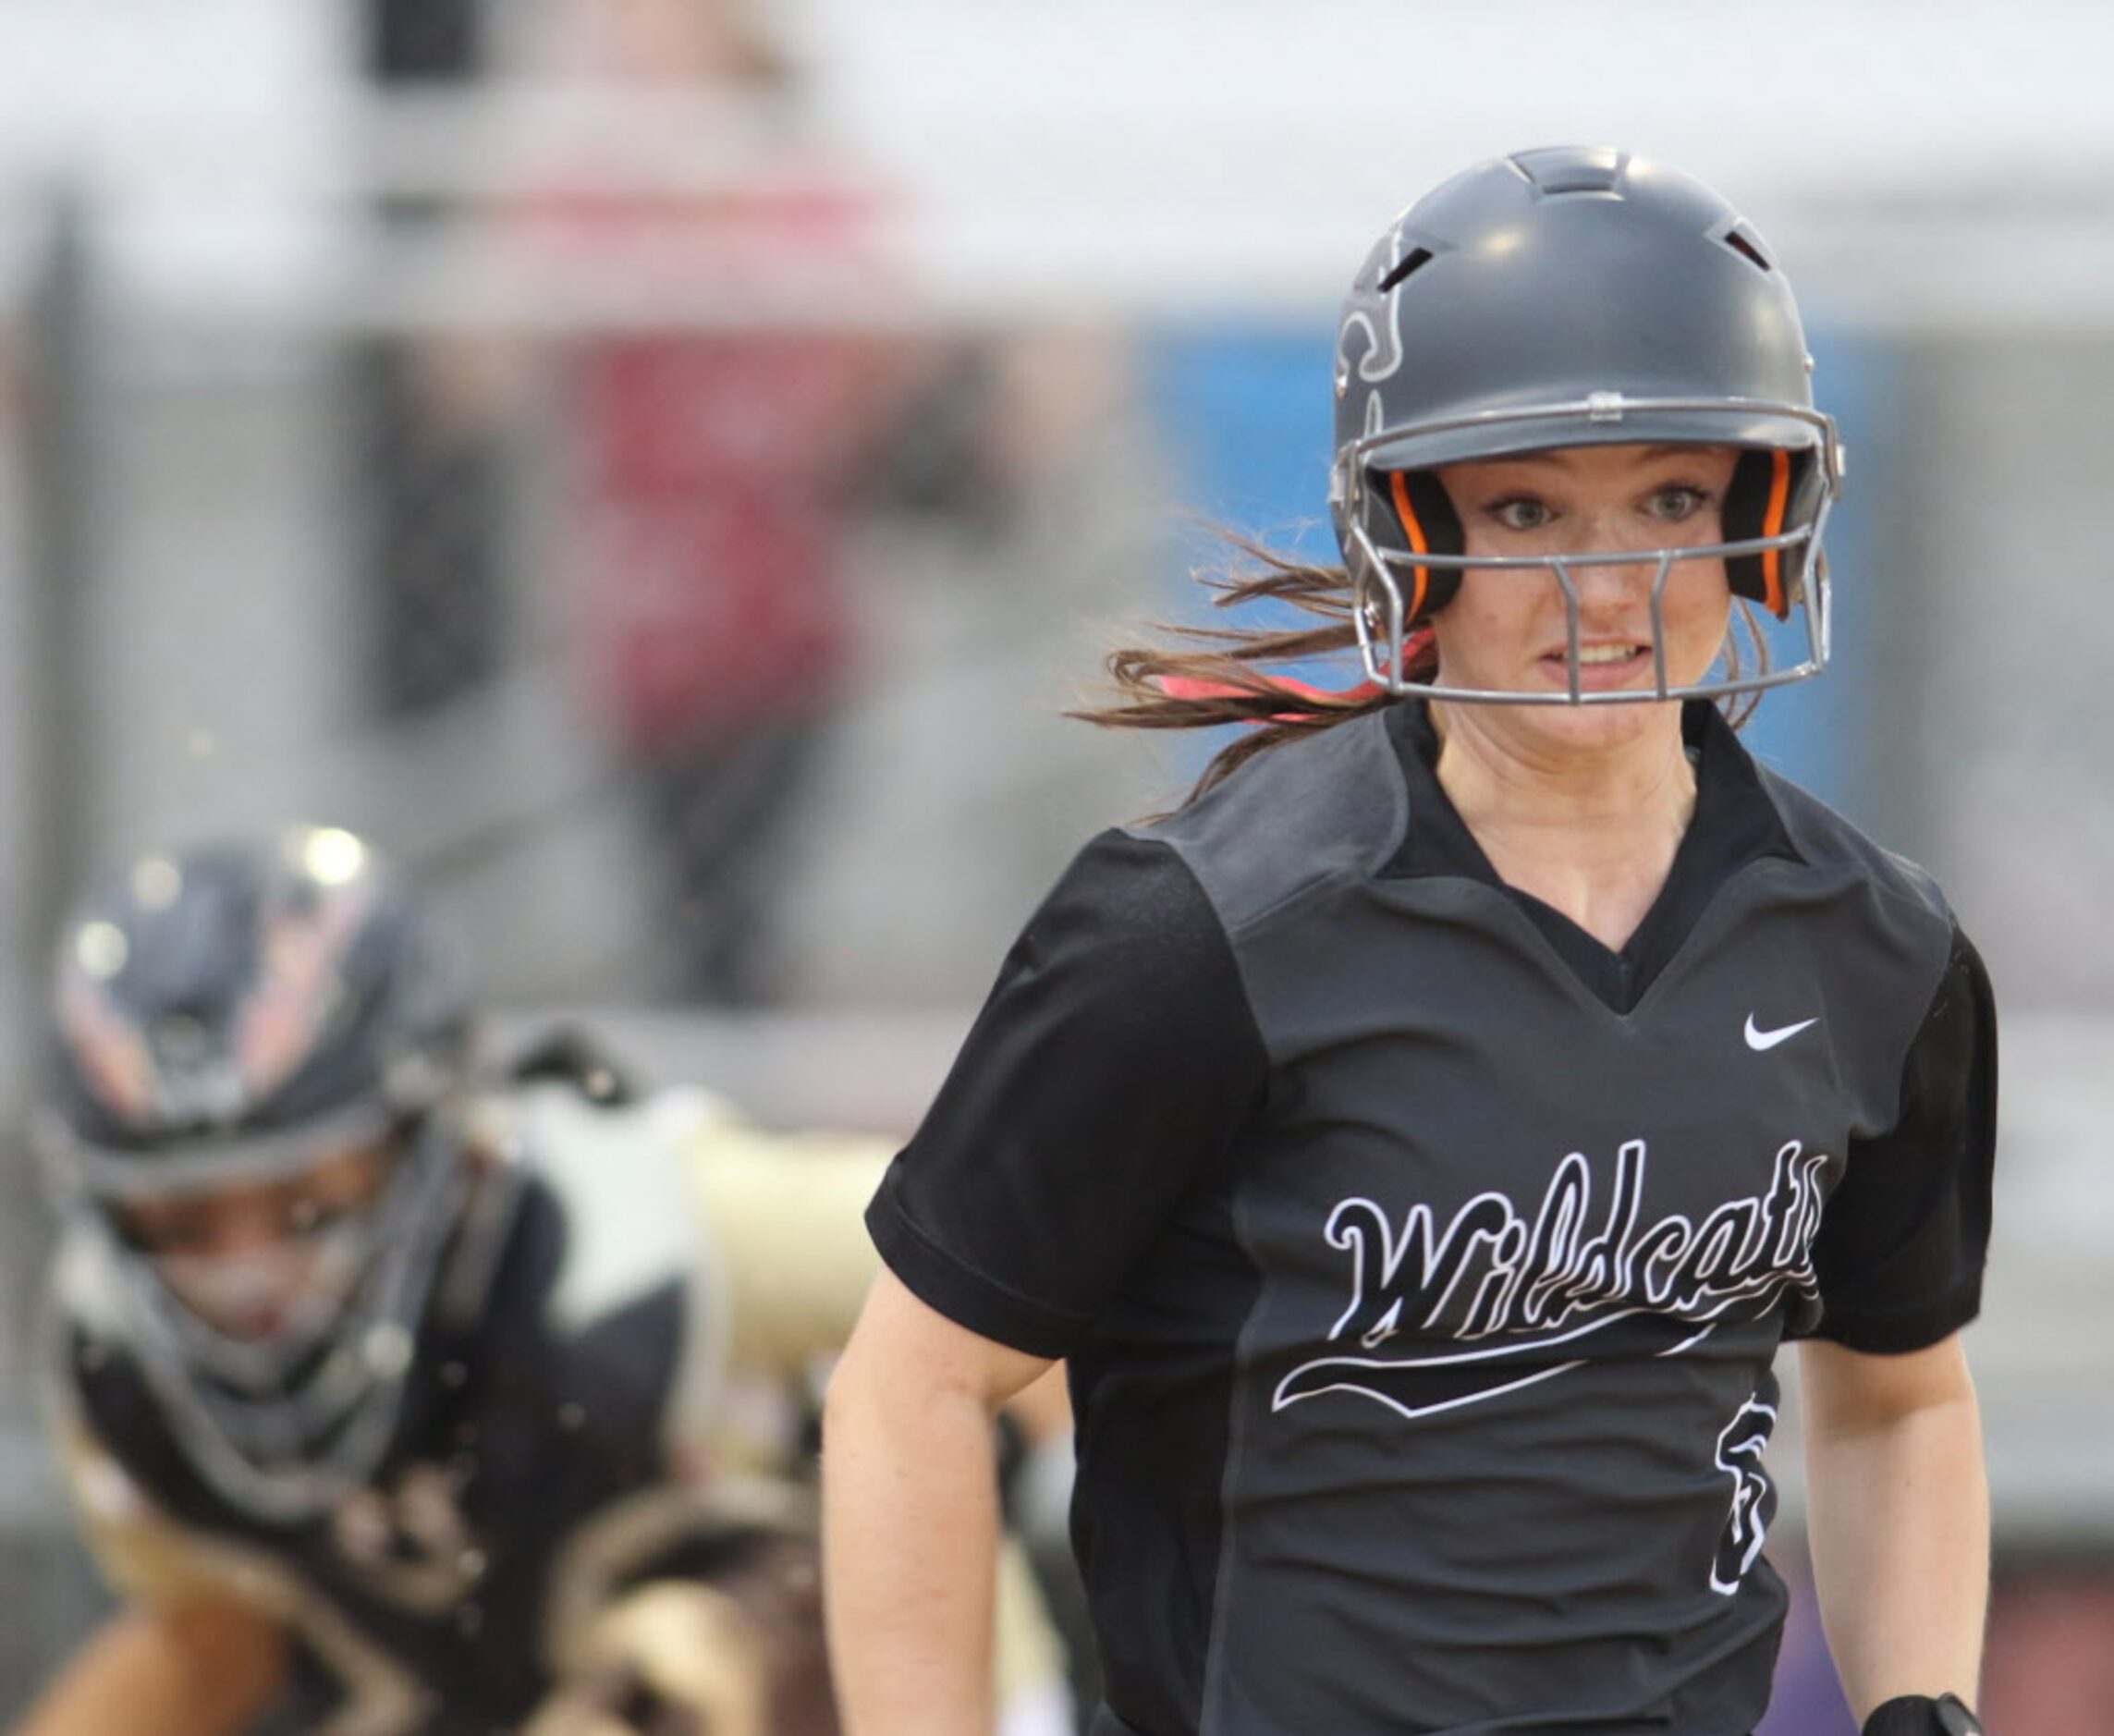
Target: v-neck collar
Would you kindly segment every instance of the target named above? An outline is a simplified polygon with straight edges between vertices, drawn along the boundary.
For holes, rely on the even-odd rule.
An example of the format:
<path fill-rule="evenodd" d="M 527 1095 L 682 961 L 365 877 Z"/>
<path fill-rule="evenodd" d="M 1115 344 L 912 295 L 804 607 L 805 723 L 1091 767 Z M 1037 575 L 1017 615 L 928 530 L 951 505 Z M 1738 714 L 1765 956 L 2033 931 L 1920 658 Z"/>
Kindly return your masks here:
<path fill-rule="evenodd" d="M 1619 950 L 1612 949 L 1541 899 L 1503 882 L 1439 783 L 1436 771 L 1439 742 L 1424 701 L 1410 699 L 1389 708 L 1386 721 L 1408 788 L 1410 817 L 1406 838 L 1381 874 L 1387 878 L 1441 876 L 1476 880 L 1503 893 L 1531 920 L 1582 984 L 1617 1013 L 1628 1014 L 1679 949 L 1719 888 L 1741 868 L 1758 858 L 1797 855 L 1752 760 L 1717 708 L 1707 701 L 1687 701 L 1682 711 L 1682 737 L 1696 764 L 1697 801 L 1663 886 L 1635 932 Z"/>

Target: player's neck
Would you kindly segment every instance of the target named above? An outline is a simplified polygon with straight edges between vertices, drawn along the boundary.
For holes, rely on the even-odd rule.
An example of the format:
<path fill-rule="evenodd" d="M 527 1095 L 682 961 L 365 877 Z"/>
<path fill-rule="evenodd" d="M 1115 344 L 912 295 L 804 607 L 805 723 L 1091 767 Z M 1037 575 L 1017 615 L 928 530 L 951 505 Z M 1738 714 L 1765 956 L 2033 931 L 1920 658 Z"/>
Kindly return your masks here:
<path fill-rule="evenodd" d="M 1558 910 L 1613 950 L 1624 945 L 1657 897 L 1695 808 L 1696 778 L 1681 741 L 1678 714 L 1669 710 L 1606 724 L 1596 718 L 1570 735 L 1514 715 L 1492 718 L 1493 707 L 1460 706 L 1436 720 L 1441 734 L 1438 782 L 1502 879 Z"/>

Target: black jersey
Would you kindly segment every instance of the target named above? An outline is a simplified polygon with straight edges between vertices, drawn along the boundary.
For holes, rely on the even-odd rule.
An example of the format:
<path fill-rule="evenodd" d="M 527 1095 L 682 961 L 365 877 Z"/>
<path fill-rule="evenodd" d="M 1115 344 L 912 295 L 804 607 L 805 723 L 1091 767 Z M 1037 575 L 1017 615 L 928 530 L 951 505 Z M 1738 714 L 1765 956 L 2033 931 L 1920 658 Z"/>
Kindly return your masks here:
<path fill-rule="evenodd" d="M 1301 1732 L 1748 1732 L 1764 1712 L 1785 1595 L 1760 1551 L 1775 1498 L 1761 1461 L 1777 1409 L 1770 1363 L 1783 1336 L 1815 1332 L 1876 1352 L 1933 1344 L 1973 1315 L 1986 1237 L 1995 1092 L 1993 1021 L 1983 971 L 1934 886 L 1804 793 L 1756 766 L 1712 708 L 1687 709 L 1699 802 L 1661 897 L 1619 954 L 1497 877 L 1436 784 L 1428 719 L 1407 703 L 1267 753 L 1170 820 L 1094 840 L 1021 935 L 944 1090 L 868 1211 L 882 1254 L 913 1291 L 979 1333 L 1070 1363 L 1081 1436 L 1074 1530 L 1105 1654 L 1109 1699 L 1097 1731 L 1252 1736 Z"/>

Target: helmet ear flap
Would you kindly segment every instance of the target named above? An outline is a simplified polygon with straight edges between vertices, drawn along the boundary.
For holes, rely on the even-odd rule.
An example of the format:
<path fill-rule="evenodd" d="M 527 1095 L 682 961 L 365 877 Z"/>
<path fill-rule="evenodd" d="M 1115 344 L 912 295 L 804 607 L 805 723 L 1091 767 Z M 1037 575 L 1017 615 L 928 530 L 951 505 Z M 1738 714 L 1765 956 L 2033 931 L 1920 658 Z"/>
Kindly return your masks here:
<path fill-rule="evenodd" d="M 1396 471 L 1386 473 L 1387 491 L 1400 531 L 1402 546 L 1411 554 L 1460 555 L 1465 545 L 1459 516 L 1436 474 L 1429 471 Z M 1417 626 L 1451 601 L 1459 587 L 1460 574 L 1455 569 L 1419 566 L 1409 568 L 1410 589 L 1404 599 L 1404 627 Z"/>
<path fill-rule="evenodd" d="M 1779 448 L 1744 451 L 1738 458 L 1723 505 L 1722 532 L 1727 541 L 1739 542 L 1777 536 L 1812 522 L 1817 504 L 1815 495 L 1818 468 L 1814 454 Z M 1803 575 L 1811 551 L 1799 546 L 1727 557 L 1729 585 L 1733 594 L 1760 604 L 1778 619 L 1786 619 L 1803 593 Z"/>

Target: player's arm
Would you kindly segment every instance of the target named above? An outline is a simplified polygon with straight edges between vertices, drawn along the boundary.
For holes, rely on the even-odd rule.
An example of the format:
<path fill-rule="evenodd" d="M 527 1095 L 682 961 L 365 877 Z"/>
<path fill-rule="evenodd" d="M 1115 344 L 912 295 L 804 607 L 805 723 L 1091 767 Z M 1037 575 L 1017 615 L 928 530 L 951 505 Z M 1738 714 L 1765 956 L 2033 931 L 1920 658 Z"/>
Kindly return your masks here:
<path fill-rule="evenodd" d="M 1829 1200 L 1812 1249 L 1823 1307 L 1816 1338 L 1802 1346 L 1811 1543 L 1825 1627 L 1850 1700 L 1870 1734 L 1940 1728 L 1928 1702 L 1948 1692 L 1973 1705 L 1988 1584 L 1988 1504 L 1978 1407 L 1959 1334 L 1978 1310 L 1990 1225 L 1997 1114 L 1997 1024 L 1987 976 L 1973 946 L 1955 927 L 1949 959 L 1903 1062 L 1898 1120 L 1888 1132 L 1850 1142 L 1844 1177 Z"/>
<path fill-rule="evenodd" d="M 823 1439 L 830 1630 L 852 1736 L 987 1730 L 991 1700 L 985 1678 L 996 1511 L 991 1425 L 997 1411 L 1061 1357 L 1089 1342 L 1191 1192 L 1215 1180 L 1268 1086 L 1268 1061 L 1224 926 L 1189 866 L 1166 844 L 1110 832 L 1090 843 L 1023 930 L 924 1120 L 867 1209 L 866 1223 L 885 1264 L 827 1395 Z"/>
<path fill-rule="evenodd" d="M 825 1594 L 830 1646 L 848 1736 L 986 1736 L 993 1727 L 992 1651 L 995 1557 L 998 1527 L 993 1423 L 1005 1403 L 1049 1368 L 1049 1361 L 1000 1345 L 945 1317 L 884 1269 L 877 1279 L 828 1389 L 825 1416 L 824 1484 Z"/>
<path fill-rule="evenodd" d="M 172 1519 L 153 1501 L 89 1428 L 69 1381 L 62 1376 L 49 1382 L 44 1394 L 55 1462 L 77 1515 L 82 1542 L 122 1602 L 118 1611 L 86 1640 L 13 1728 L 12 1736 L 225 1736 L 248 1729 L 281 1693 L 287 1668 L 287 1633 L 269 1597 L 244 1597 L 206 1541 Z"/>
<path fill-rule="evenodd" d="M 132 1606 L 112 1618 L 84 1644 L 14 1728 L 13 1736 L 229 1736 L 251 1726 L 277 1694 L 286 1677 L 286 1641 L 277 1622 L 236 1601 L 201 1596 L 172 1604 Z"/>
<path fill-rule="evenodd" d="M 1988 1503 L 1976 1396 L 1957 1332 L 1925 1349 L 1894 1355 L 1866 1353 L 1818 1339 L 1801 1345 L 1811 1547 L 1825 1629 L 1851 1707 L 1861 1721 L 1896 1696 L 1955 1694 L 1973 1705 L 1988 1585 Z"/>

